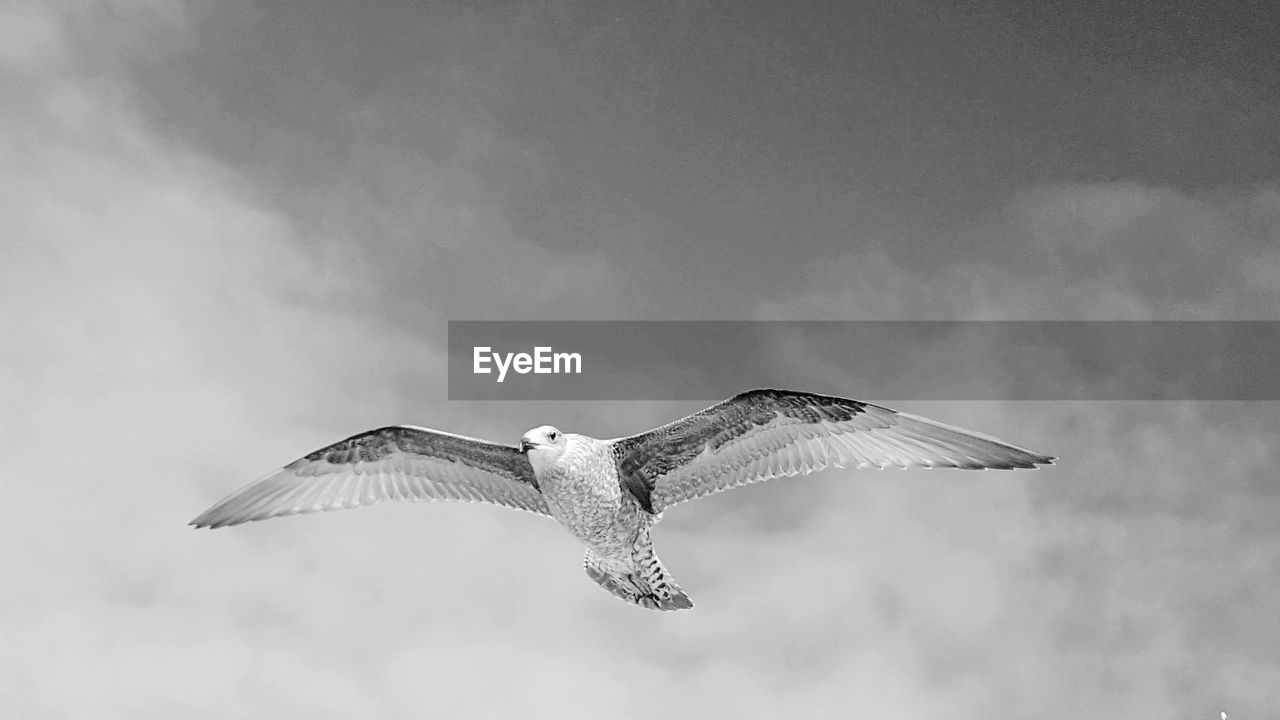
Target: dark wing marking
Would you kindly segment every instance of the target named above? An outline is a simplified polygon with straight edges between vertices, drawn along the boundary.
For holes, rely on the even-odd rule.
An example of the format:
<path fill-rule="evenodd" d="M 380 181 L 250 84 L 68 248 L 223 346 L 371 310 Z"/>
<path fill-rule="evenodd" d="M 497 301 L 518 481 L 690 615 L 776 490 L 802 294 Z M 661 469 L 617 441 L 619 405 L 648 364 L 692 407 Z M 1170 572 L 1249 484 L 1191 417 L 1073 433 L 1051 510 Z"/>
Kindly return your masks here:
<path fill-rule="evenodd" d="M 550 516 L 529 462 L 517 448 L 428 429 L 408 426 L 393 426 L 362 433 L 316 451 L 244 487 L 209 508 L 189 524 L 214 528 L 285 515 L 350 508 L 390 500 L 458 500 L 487 502 Z"/>
<path fill-rule="evenodd" d="M 1000 469 L 1029 468 L 1052 463 L 1054 458 L 1006 443 L 993 437 L 852 399 L 781 390 L 762 389 L 746 392 L 680 420 L 641 434 L 611 441 L 622 485 L 652 514 L 678 503 L 769 478 L 801 475 L 828 467 L 950 467 L 966 469 Z"/>

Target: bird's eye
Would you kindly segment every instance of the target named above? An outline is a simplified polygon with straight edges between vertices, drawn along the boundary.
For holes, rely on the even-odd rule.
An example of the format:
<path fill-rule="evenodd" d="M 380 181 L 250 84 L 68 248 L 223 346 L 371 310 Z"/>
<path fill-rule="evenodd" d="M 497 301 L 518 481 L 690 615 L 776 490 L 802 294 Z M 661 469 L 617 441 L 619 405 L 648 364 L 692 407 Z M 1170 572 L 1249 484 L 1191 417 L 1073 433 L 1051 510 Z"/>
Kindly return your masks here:
<path fill-rule="evenodd" d="M 554 431 L 552 431 L 548 433 L 548 438 L 551 442 L 556 440 L 558 436 L 558 432 Z"/>

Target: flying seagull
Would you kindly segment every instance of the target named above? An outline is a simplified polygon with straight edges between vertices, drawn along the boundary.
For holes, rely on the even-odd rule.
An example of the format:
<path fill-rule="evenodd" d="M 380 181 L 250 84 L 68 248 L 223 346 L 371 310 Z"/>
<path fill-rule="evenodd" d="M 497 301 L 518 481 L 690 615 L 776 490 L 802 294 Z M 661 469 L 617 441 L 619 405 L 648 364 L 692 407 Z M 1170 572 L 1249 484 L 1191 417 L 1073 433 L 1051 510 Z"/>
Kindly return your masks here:
<path fill-rule="evenodd" d="M 584 567 L 590 578 L 617 597 L 648 609 L 669 610 L 691 609 L 693 603 L 660 562 L 653 549 L 649 530 L 672 505 L 769 478 L 803 475 L 829 467 L 948 467 L 966 469 L 1034 468 L 1056 459 L 994 438 L 854 399 L 762 388 L 743 393 L 687 417 L 637 435 L 605 441 L 544 425 L 526 432 L 517 447 L 414 426 L 390 426 L 359 434 L 314 452 L 238 490 L 191 521 L 193 526 L 216 528 L 285 515 L 350 508 L 390 500 L 461 500 L 486 502 L 548 516 L 567 528 L 586 548 Z"/>

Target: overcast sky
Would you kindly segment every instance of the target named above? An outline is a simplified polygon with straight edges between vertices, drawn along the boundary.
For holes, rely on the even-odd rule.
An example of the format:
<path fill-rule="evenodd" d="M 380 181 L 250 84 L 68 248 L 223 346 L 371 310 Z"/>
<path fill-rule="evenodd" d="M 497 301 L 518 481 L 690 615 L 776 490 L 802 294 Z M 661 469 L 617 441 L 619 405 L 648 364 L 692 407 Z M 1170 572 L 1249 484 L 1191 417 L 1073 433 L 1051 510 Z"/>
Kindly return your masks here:
<path fill-rule="evenodd" d="M 196 532 L 184 523 L 232 489 L 315 448 L 367 428 L 401 421 L 512 442 L 537 423 L 607 437 L 635 432 L 698 409 L 691 403 L 448 403 L 444 323 L 456 319 L 1279 319 L 1280 299 L 1280 32 L 1261 4 L 1091 2 L 630 3 L 222 2 L 10 0 L 0 5 L 0 439 L 7 454 L 0 507 L 0 714 L 13 718 L 694 717 L 1060 718 L 1265 718 L 1280 712 L 1280 453 L 1280 403 L 914 402 L 894 405 L 1060 456 L 1059 466 L 1031 473 L 835 472 L 746 488 L 673 509 L 655 532 L 658 553 L 698 605 L 691 613 L 650 613 L 610 598 L 581 572 L 581 547 L 554 522 L 493 507 L 458 504 L 379 507 Z M 889 402 L 872 387 L 847 387 L 849 396 Z"/>

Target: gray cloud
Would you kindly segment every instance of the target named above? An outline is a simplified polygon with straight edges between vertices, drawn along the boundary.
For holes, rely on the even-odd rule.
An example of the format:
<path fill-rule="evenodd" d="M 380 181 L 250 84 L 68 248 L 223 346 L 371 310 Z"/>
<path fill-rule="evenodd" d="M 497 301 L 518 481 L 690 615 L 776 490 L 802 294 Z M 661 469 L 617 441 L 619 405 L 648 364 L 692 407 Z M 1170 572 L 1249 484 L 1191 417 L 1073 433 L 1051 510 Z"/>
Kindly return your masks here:
<path fill-rule="evenodd" d="M 1264 578 L 1273 571 L 1277 537 L 1262 520 L 1278 510 L 1272 467 L 1277 460 L 1270 434 L 1278 419 L 1272 403 L 1041 403 L 916 410 L 942 418 L 949 411 L 1001 435 L 1050 438 L 1062 459 L 1053 482 L 1016 484 L 1028 503 L 998 518 L 1006 541 L 1029 550 L 1018 559 L 984 553 L 998 597 L 1020 599 L 1018 608 L 1002 608 L 1003 623 L 984 636 L 1001 658 L 1016 658 L 1016 676 L 968 654 L 962 666 L 980 665 L 996 701 L 981 705 L 989 713 L 1031 714 L 1049 704 L 1065 715 L 1123 711 L 1176 715 L 1234 697 L 1266 705 L 1260 679 L 1279 669 L 1262 648 L 1276 641 L 1274 625 L 1257 621 L 1257 608 L 1275 601 L 1277 587 Z M 1044 188 L 1015 197 L 983 230 L 1008 247 L 936 270 L 900 268 L 884 253 L 853 254 L 818 271 L 815 284 L 788 301 L 760 305 L 760 317 L 1061 319 L 1076 318 L 1270 318 L 1280 310 L 1273 284 L 1262 278 L 1277 264 L 1272 189 L 1197 198 L 1129 184 Z M 780 348 L 786 363 L 804 366 L 804 348 Z M 999 413 L 985 418 L 975 407 L 998 407 Z M 920 371 L 945 374 L 945 361 Z M 833 366 L 822 371 L 834 383 L 841 375 Z"/>
<path fill-rule="evenodd" d="M 1174 22 L 1085 13 L 1097 26 L 1005 8 L 974 14 L 907 3 L 830 16 L 684 2 L 650 9 L 548 3 L 527 9 L 443 10 L 406 2 L 366 7 L 123 2 L 61 7 L 34 3 L 0 12 L 0 161 L 0 304 L 0 442 L 8 449 L 0 556 L 11 589 L 0 598 L 0 705 L 20 717 L 316 717 L 452 715 L 609 716 L 890 714 L 895 717 L 1263 716 L 1277 677 L 1276 573 L 1274 404 L 914 404 L 906 408 L 1060 454 L 1060 466 L 1028 474 L 838 472 L 744 489 L 674 510 L 657 532 L 660 553 L 700 606 L 676 617 L 639 612 L 604 596 L 581 575 L 579 547 L 543 519 L 472 506 L 382 507 L 197 534 L 182 523 L 234 486 L 335 438 L 386 422 L 415 422 L 502 440 L 544 420 L 605 436 L 637 431 L 697 408 L 681 404 L 446 403 L 443 321 L 464 318 L 1273 318 L 1276 314 L 1274 149 L 1260 133 L 1274 107 L 1273 77 L 1247 31 L 1231 47 L 1241 62 L 1225 63 L 1211 39 L 1232 36 L 1230 12 L 1208 25 L 1195 77 L 1180 81 L 1163 37 L 1127 47 L 1137 30 Z M 781 364 L 805 359 L 774 348 Z"/>

